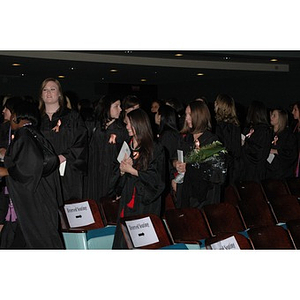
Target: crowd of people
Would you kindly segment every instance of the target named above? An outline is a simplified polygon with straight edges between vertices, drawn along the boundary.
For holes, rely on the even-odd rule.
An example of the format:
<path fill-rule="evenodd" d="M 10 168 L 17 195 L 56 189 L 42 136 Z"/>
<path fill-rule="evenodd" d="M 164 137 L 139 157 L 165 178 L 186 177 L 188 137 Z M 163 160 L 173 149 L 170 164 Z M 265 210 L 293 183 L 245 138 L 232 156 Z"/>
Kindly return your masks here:
<path fill-rule="evenodd" d="M 222 202 L 222 194 L 226 185 L 232 185 L 238 180 L 260 181 L 269 178 L 281 179 L 299 176 L 300 146 L 300 102 L 294 103 L 291 108 L 267 108 L 262 101 L 252 101 L 244 118 L 237 108 L 235 101 L 229 94 L 219 94 L 212 104 L 203 97 L 198 97 L 184 104 L 175 99 L 159 100 L 153 99 L 150 111 L 143 107 L 143 102 L 135 95 L 116 96 L 107 94 L 95 102 L 84 99 L 75 105 L 63 92 L 60 82 L 53 78 L 47 78 L 41 83 L 38 101 L 20 96 L 8 97 L 3 104 L 3 121 L 0 128 L 1 191 L 0 198 L 0 249 L 44 249 L 64 249 L 60 228 L 59 209 L 69 199 L 94 199 L 99 205 L 106 196 L 119 198 L 119 218 L 147 213 L 163 216 L 166 198 L 170 196 L 176 207 L 194 207 L 200 209 L 205 205 Z M 221 145 L 223 151 L 204 163 L 191 162 L 186 159 L 192 153 L 197 153 L 215 145 Z M 127 248 L 118 220 L 113 246 L 114 250 Z M 129 145 L 130 153 L 119 162 L 117 158 L 124 141 Z"/>

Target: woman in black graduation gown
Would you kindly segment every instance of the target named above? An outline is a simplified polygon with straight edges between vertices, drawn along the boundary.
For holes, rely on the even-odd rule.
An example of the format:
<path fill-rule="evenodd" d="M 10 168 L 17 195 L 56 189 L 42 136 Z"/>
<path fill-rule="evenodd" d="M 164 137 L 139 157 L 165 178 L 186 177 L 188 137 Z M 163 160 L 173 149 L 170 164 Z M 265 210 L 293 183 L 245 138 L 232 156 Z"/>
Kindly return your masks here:
<path fill-rule="evenodd" d="M 185 173 L 181 192 L 177 195 L 181 202 L 181 207 L 191 207 L 202 208 L 204 205 L 218 203 L 220 202 L 220 188 L 219 184 L 215 184 L 204 179 L 202 165 L 198 168 L 189 163 L 182 163 L 176 160 L 173 163 L 179 173 Z M 184 127 L 181 132 L 182 136 L 179 149 L 182 150 L 185 156 L 195 149 L 199 149 L 204 146 L 218 140 L 218 138 L 215 134 L 211 132 L 211 116 L 207 105 L 201 101 L 192 101 L 186 108 L 186 119 Z"/>
<path fill-rule="evenodd" d="M 119 118 L 122 110 L 120 99 L 107 95 L 101 98 L 95 109 L 95 124 L 89 146 L 88 174 L 85 183 L 85 197 L 93 199 L 100 204 L 101 198 L 107 196 L 114 163 L 122 146 L 124 140 L 128 140 L 128 134 L 124 122 Z"/>
<path fill-rule="evenodd" d="M 177 120 L 177 114 L 174 108 L 168 105 L 161 105 L 158 110 L 155 116 L 155 122 L 158 126 L 158 134 L 157 139 L 165 149 L 166 170 L 165 173 L 166 175 L 165 180 L 166 186 L 164 196 L 165 198 L 171 191 L 171 182 L 175 177 L 176 169 L 173 165 L 173 159 L 177 157 L 177 150 L 179 146 L 180 138 L 180 134 L 178 129 Z"/>
<path fill-rule="evenodd" d="M 121 195 L 118 214 L 120 218 L 129 216 L 133 216 L 141 214 L 155 214 L 160 216 L 161 212 L 161 196 L 165 187 L 164 182 L 165 160 L 163 147 L 158 143 L 154 142 L 149 118 L 146 112 L 141 109 L 137 109 L 128 113 L 126 119 L 128 133 L 132 138 L 129 144 L 131 151 L 131 156 L 124 158 L 114 176 L 113 181 L 118 183 L 111 193 Z M 113 249 L 120 249 L 127 248 L 120 226 L 119 219 L 113 244 Z"/>
<path fill-rule="evenodd" d="M 259 101 L 253 101 L 250 105 L 248 109 L 246 120 L 247 125 L 243 131 L 242 145 L 241 156 L 241 173 L 240 180 L 244 180 L 255 181 L 259 182 L 266 178 L 266 165 L 265 163 L 269 155 L 271 147 L 272 137 L 272 132 L 269 124 L 268 119 L 267 111 L 264 104 Z"/>
<path fill-rule="evenodd" d="M 298 158 L 294 174 L 295 177 L 299 177 L 300 175 L 300 102 L 298 101 L 292 105 L 292 113 L 294 120 L 292 123 L 291 128 L 291 129 L 293 133 L 296 137 L 297 138 L 298 154 Z"/>
<path fill-rule="evenodd" d="M 297 140 L 295 135 L 289 130 L 288 125 L 288 116 L 287 112 L 281 109 L 275 109 L 271 112 L 270 121 L 273 128 L 273 139 L 271 148 L 270 153 L 271 155 L 266 163 L 267 171 L 266 178 L 275 179 L 283 179 L 287 178 L 294 177 L 294 172 L 296 167 L 298 154 L 297 147 Z"/>
<path fill-rule="evenodd" d="M 60 177 L 64 201 L 71 199 L 82 199 L 83 195 L 83 178 L 86 173 L 87 163 L 88 139 L 88 134 L 84 122 L 79 113 L 66 107 L 61 86 L 58 80 L 51 78 L 46 78 L 41 85 L 40 91 L 41 131 L 48 140 L 50 141 L 59 157 L 61 164 L 65 164 L 65 168 L 64 173 L 62 172 Z"/>
<path fill-rule="evenodd" d="M 10 142 L 11 133 L 10 120 L 11 115 L 13 111 L 13 107 L 24 100 L 22 97 L 11 97 L 6 100 L 2 113 L 3 115 L 3 122 L 0 126 L 0 166 L 3 166 L 4 159 L 6 151 Z M 6 185 L 5 178 L 1 178 L 0 187 L 0 234 L 5 221 L 7 217 L 8 219 L 7 213 L 9 208 L 10 202 Z"/>
<path fill-rule="evenodd" d="M 55 170 L 49 175 L 44 175 L 44 158 L 43 153 L 33 133 L 37 135 L 41 139 L 51 147 L 50 143 L 46 141 L 36 128 L 40 114 L 35 104 L 25 102 L 14 107 L 14 113 L 11 119 L 11 127 L 15 131 L 14 138 L 7 149 L 4 163 L 6 168 L 0 167 L 0 176 L 7 176 L 6 180 L 10 197 L 12 201 L 17 218 L 16 226 L 14 228 L 8 227 L 9 232 L 5 232 L 6 228 L 5 223 L 1 244 L 1 248 L 63 249 L 63 245 L 61 237 L 59 233 L 59 218 L 58 207 L 62 204 L 61 191 L 59 184 L 58 166 L 59 164 L 58 158 L 53 162 Z"/>
<path fill-rule="evenodd" d="M 217 122 L 216 125 L 215 132 L 218 137 L 220 141 L 225 147 L 228 153 L 227 158 L 228 171 L 227 172 L 227 184 L 233 184 L 239 177 L 239 163 L 241 152 L 241 130 L 239 121 L 237 117 L 236 109 L 234 100 L 231 96 L 224 94 L 219 94 L 216 99 L 214 103 L 215 117 Z"/>

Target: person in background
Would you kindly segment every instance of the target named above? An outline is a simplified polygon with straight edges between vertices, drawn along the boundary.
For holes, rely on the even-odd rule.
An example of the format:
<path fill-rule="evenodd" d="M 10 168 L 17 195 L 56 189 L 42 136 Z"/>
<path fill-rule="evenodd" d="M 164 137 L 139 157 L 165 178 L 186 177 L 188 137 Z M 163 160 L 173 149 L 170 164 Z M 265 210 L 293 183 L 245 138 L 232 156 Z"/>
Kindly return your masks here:
<path fill-rule="evenodd" d="M 175 110 L 171 106 L 167 105 L 161 105 L 158 110 L 155 116 L 155 122 L 158 126 L 158 133 L 157 140 L 161 143 L 164 148 L 165 152 L 166 167 L 165 174 L 166 175 L 165 180 L 165 185 L 166 185 L 163 199 L 167 197 L 170 192 L 172 195 L 171 182 L 175 177 L 176 170 L 174 167 L 172 162 L 174 158 L 173 157 L 174 153 L 176 153 L 179 146 L 180 140 L 180 134 L 178 129 L 177 120 L 177 114 Z M 172 197 L 174 202 L 176 202 L 176 197 Z"/>
<path fill-rule="evenodd" d="M 294 121 L 291 127 L 292 131 L 295 135 L 297 138 L 298 154 L 298 158 L 297 163 L 294 174 L 295 177 L 299 177 L 300 175 L 300 101 L 296 102 L 292 105 L 292 113 L 294 120 Z"/>
<path fill-rule="evenodd" d="M 155 122 L 155 116 L 160 106 L 161 104 L 162 106 L 163 101 L 157 100 L 153 100 L 151 103 L 149 118 L 150 116 L 150 122 L 151 126 L 154 136 L 156 136 L 158 132 L 158 128 L 156 123 Z"/>
<path fill-rule="evenodd" d="M 165 187 L 164 182 L 165 160 L 163 147 L 154 141 L 149 118 L 146 112 L 141 109 L 135 109 L 127 114 L 126 121 L 126 126 L 128 133 L 131 138 L 129 144 L 131 151 L 130 157 L 125 157 L 119 165 L 119 169 L 115 169 L 114 181 L 116 185 L 113 184 L 111 192 L 117 195 L 121 195 L 118 214 L 119 218 L 144 214 L 152 214 L 161 215 L 161 196 Z M 113 245 L 113 249 L 126 249 L 127 247 L 120 225 L 120 221 L 118 219 Z"/>
<path fill-rule="evenodd" d="M 59 216 L 58 209 L 62 202 L 61 192 L 58 171 L 59 162 L 57 157 L 54 163 L 52 173 L 44 175 L 44 157 L 42 149 L 34 135 L 36 135 L 51 147 L 50 143 L 46 141 L 37 129 L 39 122 L 40 115 L 37 106 L 28 102 L 24 102 L 14 106 L 14 110 L 10 120 L 11 127 L 14 132 L 13 138 L 7 149 L 4 162 L 4 167 L 0 167 L 0 176 L 6 178 L 9 195 L 13 205 L 8 212 L 6 220 L 1 237 L 1 248 L 20 249 L 26 248 L 35 249 L 62 249 L 64 248 L 59 229 Z"/>
<path fill-rule="evenodd" d="M 134 95 L 127 95 L 122 101 L 122 117 L 125 122 L 126 114 L 135 109 L 140 108 L 140 101 L 138 97 Z"/>
<path fill-rule="evenodd" d="M 87 171 L 88 137 L 87 129 L 79 113 L 66 107 L 60 82 L 53 78 L 46 78 L 41 85 L 39 95 L 41 119 L 41 123 L 40 130 L 53 146 L 59 158 L 61 166 L 61 183 L 64 201 L 72 199 L 82 199 L 83 195 L 83 178 Z"/>
<path fill-rule="evenodd" d="M 298 156 L 297 147 L 297 140 L 295 135 L 289 130 L 288 125 L 288 113 L 282 109 L 278 108 L 271 111 L 270 122 L 273 128 L 273 140 L 271 146 L 270 155 L 266 163 L 267 172 L 266 177 L 268 179 L 283 179 L 287 178 L 294 177 L 294 169 L 295 171 Z"/>
<path fill-rule="evenodd" d="M 3 166 L 5 154 L 9 144 L 10 144 L 12 133 L 11 131 L 10 120 L 13 111 L 13 107 L 19 103 L 22 103 L 23 99 L 24 98 L 15 96 L 10 98 L 6 99 L 2 113 L 4 122 L 0 126 L 0 166 L 4 167 Z M 0 234 L 7 218 L 7 213 L 10 205 L 13 205 L 10 201 L 7 187 L 5 177 L 1 178 L 0 187 L 1 191 L 0 192 Z"/>
<path fill-rule="evenodd" d="M 247 112 L 246 122 L 246 126 L 244 129 L 242 138 L 241 159 L 241 173 L 240 180 L 244 180 L 255 181 L 259 182 L 266 178 L 266 165 L 265 163 L 269 155 L 272 143 L 272 132 L 269 125 L 267 111 L 265 105 L 260 101 L 253 101 L 250 105 Z"/>
<path fill-rule="evenodd" d="M 181 162 L 176 159 L 174 159 L 173 164 L 178 173 L 185 173 L 181 189 L 177 192 L 177 186 L 172 180 L 172 185 L 176 191 L 177 198 L 181 205 L 181 207 L 191 207 L 202 208 L 204 205 L 218 203 L 220 202 L 220 185 L 208 181 L 203 178 L 203 171 L 202 167 L 197 167 L 190 163 Z M 185 156 L 195 149 L 199 149 L 204 146 L 210 144 L 215 141 L 218 141 L 218 136 L 211 132 L 211 117 L 210 112 L 204 101 L 192 101 L 187 105 L 185 113 L 186 117 L 184 127 L 181 131 L 182 138 L 180 143 L 179 150 L 182 150 L 184 155 Z"/>
<path fill-rule="evenodd" d="M 113 97 L 115 96 L 105 95 L 99 101 L 95 109 L 95 120 L 93 132 L 89 146 L 89 152 L 88 173 L 85 182 L 85 197 L 93 199 L 100 204 L 100 199 L 107 196 L 113 168 L 116 159 L 122 146 L 123 142 L 128 140 L 128 134 L 124 122 L 119 118 L 122 110 L 120 99 Z"/>
<path fill-rule="evenodd" d="M 219 94 L 216 98 L 214 103 L 214 107 L 216 123 L 215 132 L 218 137 L 220 141 L 225 147 L 228 153 L 227 158 L 227 164 L 228 168 L 227 175 L 227 184 L 233 184 L 239 177 L 240 172 L 239 167 L 239 163 L 241 152 L 241 132 L 240 123 L 238 119 L 236 111 L 235 102 L 233 98 L 229 95 L 225 94 Z"/>

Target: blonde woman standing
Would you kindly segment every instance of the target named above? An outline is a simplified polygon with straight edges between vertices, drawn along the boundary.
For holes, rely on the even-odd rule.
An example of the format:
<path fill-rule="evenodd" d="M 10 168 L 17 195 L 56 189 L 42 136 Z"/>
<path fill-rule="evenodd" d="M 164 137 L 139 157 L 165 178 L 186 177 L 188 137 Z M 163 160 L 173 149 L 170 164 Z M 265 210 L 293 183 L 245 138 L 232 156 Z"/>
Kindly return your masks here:
<path fill-rule="evenodd" d="M 239 177 L 239 163 L 241 152 L 241 134 L 240 123 L 238 119 L 236 111 L 235 102 L 233 98 L 229 95 L 225 94 L 219 94 L 216 99 L 214 103 L 215 118 L 217 122 L 215 132 L 219 139 L 226 148 L 228 152 L 227 161 L 228 165 L 227 182 L 233 184 Z"/>

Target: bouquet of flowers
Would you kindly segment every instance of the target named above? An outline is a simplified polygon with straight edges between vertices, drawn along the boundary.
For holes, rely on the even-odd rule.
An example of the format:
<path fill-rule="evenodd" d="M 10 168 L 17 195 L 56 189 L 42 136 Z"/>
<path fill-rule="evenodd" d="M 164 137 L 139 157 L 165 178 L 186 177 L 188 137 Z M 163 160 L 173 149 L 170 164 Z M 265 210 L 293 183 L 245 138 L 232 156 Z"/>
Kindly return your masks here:
<path fill-rule="evenodd" d="M 227 152 L 225 148 L 220 141 L 216 141 L 208 145 L 204 146 L 199 149 L 195 149 L 186 155 L 185 160 L 186 163 L 190 163 L 194 167 L 200 169 L 202 173 L 204 179 L 213 183 L 220 184 L 224 183 L 226 179 L 227 171 L 226 156 Z"/>

